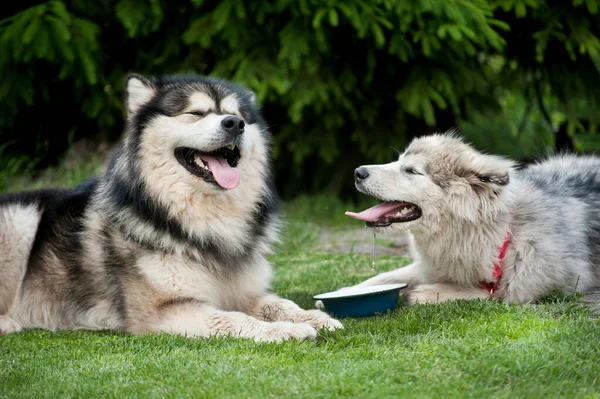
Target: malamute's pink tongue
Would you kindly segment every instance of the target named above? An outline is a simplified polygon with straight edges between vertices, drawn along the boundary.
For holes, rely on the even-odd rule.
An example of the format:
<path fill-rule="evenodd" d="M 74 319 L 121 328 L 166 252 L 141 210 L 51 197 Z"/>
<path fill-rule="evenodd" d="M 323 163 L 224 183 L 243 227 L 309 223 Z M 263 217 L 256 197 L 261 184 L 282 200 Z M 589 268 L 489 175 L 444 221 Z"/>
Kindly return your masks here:
<path fill-rule="evenodd" d="M 359 213 L 349 212 L 345 212 L 345 215 L 361 220 L 368 221 L 374 221 L 383 216 L 397 209 L 404 204 L 397 202 L 386 202 L 377 205 Z"/>
<path fill-rule="evenodd" d="M 202 155 L 200 158 L 207 163 L 217 183 L 224 189 L 234 189 L 239 185 L 240 179 L 239 171 L 235 168 L 231 167 L 224 158 L 206 155 Z"/>

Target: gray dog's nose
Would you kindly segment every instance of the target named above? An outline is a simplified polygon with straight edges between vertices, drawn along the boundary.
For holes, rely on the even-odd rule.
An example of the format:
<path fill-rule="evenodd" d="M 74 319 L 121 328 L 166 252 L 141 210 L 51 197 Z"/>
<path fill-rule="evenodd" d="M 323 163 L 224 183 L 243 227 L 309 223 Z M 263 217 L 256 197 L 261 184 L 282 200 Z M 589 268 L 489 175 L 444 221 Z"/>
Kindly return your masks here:
<path fill-rule="evenodd" d="M 238 136 L 244 133 L 245 122 L 240 118 L 236 116 L 227 116 L 222 120 L 221 124 L 224 129 L 225 130 L 235 136 Z"/>
<path fill-rule="evenodd" d="M 366 168 L 360 167 L 355 169 L 355 181 L 358 182 L 362 180 L 363 180 L 369 176 L 369 174 Z"/>

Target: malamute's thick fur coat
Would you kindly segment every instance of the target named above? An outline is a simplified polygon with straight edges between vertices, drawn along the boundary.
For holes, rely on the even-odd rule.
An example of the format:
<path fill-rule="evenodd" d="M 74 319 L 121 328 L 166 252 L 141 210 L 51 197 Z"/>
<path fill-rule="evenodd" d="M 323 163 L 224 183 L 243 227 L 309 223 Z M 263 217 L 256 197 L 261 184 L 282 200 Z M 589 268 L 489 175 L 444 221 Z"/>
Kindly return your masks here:
<path fill-rule="evenodd" d="M 315 337 L 317 328 L 336 328 L 342 325 L 321 311 L 304 311 L 293 303 L 270 293 L 271 267 L 264 257 L 277 235 L 278 217 L 269 168 L 269 134 L 256 108 L 254 94 L 227 82 L 194 76 L 149 80 L 133 74 L 127 81 L 127 133 L 121 146 L 115 151 L 105 173 L 72 189 L 52 189 L 0 197 L 0 333 L 10 333 L 24 328 L 69 329 L 115 329 L 134 333 L 165 332 L 201 337 L 225 334 L 267 341 L 278 341 L 290 338 L 307 339 Z"/>
<path fill-rule="evenodd" d="M 561 155 L 518 170 L 511 160 L 478 152 L 453 134 L 425 136 L 414 140 L 396 162 L 383 165 L 361 166 L 354 171 L 357 190 L 383 201 L 380 205 L 360 213 L 347 213 L 378 229 L 398 228 L 410 230 L 415 263 L 408 266 L 375 276 L 359 285 L 373 285 L 389 283 L 409 283 L 408 299 L 409 303 L 492 297 L 518 303 L 532 301 L 556 291 L 584 291 L 600 285 L 600 157 Z M 480 286 L 494 281 L 494 264 L 498 262 L 499 249 L 506 240 L 507 248 L 501 266 L 502 273 L 495 291 L 489 292 Z"/>

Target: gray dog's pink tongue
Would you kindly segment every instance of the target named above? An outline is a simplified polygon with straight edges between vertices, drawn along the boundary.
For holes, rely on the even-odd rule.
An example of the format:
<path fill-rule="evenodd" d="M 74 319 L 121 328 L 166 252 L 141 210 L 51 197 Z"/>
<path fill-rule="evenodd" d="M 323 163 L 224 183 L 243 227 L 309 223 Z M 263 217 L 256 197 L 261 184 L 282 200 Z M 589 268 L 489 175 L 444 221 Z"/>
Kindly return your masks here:
<path fill-rule="evenodd" d="M 224 189 L 234 189 L 239 185 L 240 179 L 239 171 L 235 168 L 231 167 L 224 158 L 206 155 L 202 155 L 200 158 L 207 164 L 213 175 L 217 183 Z"/>
<path fill-rule="evenodd" d="M 398 209 L 402 207 L 403 203 L 399 202 L 385 202 L 387 203 L 382 203 L 368 209 L 359 213 L 349 212 L 345 212 L 345 215 L 361 220 L 368 221 L 374 221 L 380 217 L 386 215 L 390 213 L 395 214 Z"/>

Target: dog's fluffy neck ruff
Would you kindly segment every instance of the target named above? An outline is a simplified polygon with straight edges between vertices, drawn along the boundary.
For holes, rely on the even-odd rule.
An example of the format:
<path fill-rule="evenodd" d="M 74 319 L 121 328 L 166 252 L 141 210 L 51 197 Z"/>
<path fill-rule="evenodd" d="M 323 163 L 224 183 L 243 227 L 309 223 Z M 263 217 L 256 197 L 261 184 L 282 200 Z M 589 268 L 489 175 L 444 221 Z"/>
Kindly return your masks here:
<path fill-rule="evenodd" d="M 423 264 L 425 272 L 444 277 L 447 281 L 467 286 L 478 286 L 481 281 L 493 281 L 494 264 L 498 259 L 498 249 L 504 242 L 507 232 L 510 232 L 510 225 L 511 215 L 508 210 L 497 211 L 493 218 L 483 218 L 477 224 L 465 219 L 449 218 L 440 223 L 445 227 L 432 230 L 420 229 L 412 232 L 415 246 Z M 443 244 L 433 245 L 434 242 Z"/>
<path fill-rule="evenodd" d="M 225 208 L 229 211 L 224 216 L 223 209 L 234 202 L 237 196 L 225 195 L 208 195 L 193 191 L 193 201 L 181 200 L 184 205 L 175 209 L 149 194 L 147 184 L 125 155 L 123 149 L 118 149 L 114 154 L 105 174 L 100 177 L 100 183 L 94 198 L 95 207 L 101 209 L 109 216 L 111 225 L 129 241 L 148 249 L 187 257 L 206 262 L 208 256 L 219 256 L 221 263 L 237 264 L 242 263 L 240 258 L 256 257 L 269 252 L 271 243 L 277 240 L 278 232 L 278 220 L 276 199 L 269 186 L 261 186 L 255 196 L 252 196 L 253 202 L 246 200 L 246 204 L 250 203 L 250 207 Z M 233 231 L 224 227 L 233 225 L 238 226 Z M 123 175 L 128 175 L 131 181 L 123 181 Z"/>

